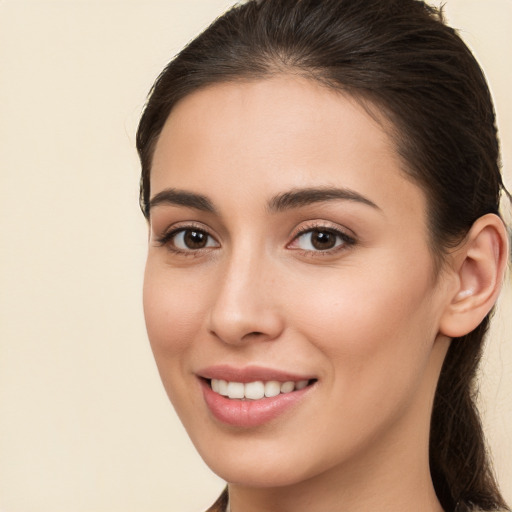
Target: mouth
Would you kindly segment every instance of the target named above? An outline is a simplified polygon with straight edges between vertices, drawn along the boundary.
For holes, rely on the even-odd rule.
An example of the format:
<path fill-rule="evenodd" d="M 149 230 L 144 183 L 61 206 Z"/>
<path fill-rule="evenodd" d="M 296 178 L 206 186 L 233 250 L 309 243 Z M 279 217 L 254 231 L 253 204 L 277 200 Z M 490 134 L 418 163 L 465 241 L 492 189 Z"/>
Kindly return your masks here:
<path fill-rule="evenodd" d="M 302 390 L 316 382 L 316 379 L 304 379 L 295 381 L 291 380 L 282 381 L 272 380 L 267 381 L 259 380 L 248 382 L 229 381 L 222 379 L 204 379 L 213 392 L 218 394 L 231 400 L 253 400 L 253 401 L 276 397 L 282 394 L 287 394 Z"/>
<path fill-rule="evenodd" d="M 241 428 L 249 428 L 258 427 L 272 421 L 276 420 L 287 411 L 293 410 L 303 404 L 317 386 L 318 379 L 310 377 L 256 367 L 241 369 L 225 366 L 217 366 L 201 371 L 198 375 L 206 406 L 215 419 L 225 425 Z"/>

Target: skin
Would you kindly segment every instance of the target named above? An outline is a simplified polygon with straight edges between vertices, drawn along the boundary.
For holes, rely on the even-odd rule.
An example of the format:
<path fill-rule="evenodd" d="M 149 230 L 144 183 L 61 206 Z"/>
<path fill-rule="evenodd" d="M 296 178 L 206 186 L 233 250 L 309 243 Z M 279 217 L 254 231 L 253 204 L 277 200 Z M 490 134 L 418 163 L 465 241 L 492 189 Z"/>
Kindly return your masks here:
<path fill-rule="evenodd" d="M 441 330 L 460 280 L 452 273 L 435 274 L 427 227 L 425 194 L 400 171 L 403 166 L 384 127 L 351 98 L 304 79 L 280 75 L 267 80 L 214 85 L 185 97 L 173 110 L 158 141 L 154 155 L 151 179 L 151 197 L 171 188 L 208 197 L 216 212 L 161 201 L 151 208 L 149 248 L 144 287 L 144 308 L 150 341 L 165 389 L 198 451 L 212 469 L 229 483 L 232 512 L 271 511 L 440 511 L 428 468 L 428 431 L 434 390 L 450 339 Z M 203 367 L 225 363 L 242 369 L 250 364 L 315 376 L 318 381 L 297 405 L 270 422 L 252 429 L 227 426 L 214 418 L 205 403 L 197 375 Z M 273 197 L 300 188 L 349 188 L 375 205 L 348 199 L 333 199 L 276 211 L 268 207 Z M 311 235 L 298 230 L 313 228 L 347 233 L 354 244 L 337 237 L 334 250 L 319 250 L 311 245 Z M 188 249 L 178 235 L 160 242 L 166 233 L 191 226 L 209 235 L 204 249 Z"/>

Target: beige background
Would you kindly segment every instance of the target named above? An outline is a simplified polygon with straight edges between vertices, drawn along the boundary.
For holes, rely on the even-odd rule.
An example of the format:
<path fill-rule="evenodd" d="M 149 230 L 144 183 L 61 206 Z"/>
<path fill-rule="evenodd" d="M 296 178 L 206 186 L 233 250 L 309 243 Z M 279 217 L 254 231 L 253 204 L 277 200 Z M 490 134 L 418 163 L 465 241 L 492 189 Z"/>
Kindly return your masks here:
<path fill-rule="evenodd" d="M 0 376 L 0 511 L 5 512 L 120 512 L 201 511 L 219 492 L 223 484 L 206 469 L 192 447 L 164 396 L 146 339 L 141 308 L 141 285 L 145 251 L 145 225 L 137 205 L 139 167 L 134 148 L 134 131 L 147 91 L 158 72 L 176 51 L 228 5 L 229 0 L 176 0 L 156 1 L 74 0 L 46 1 L 0 0 Z M 509 188 L 512 184 L 512 103 L 509 92 L 512 82 L 512 0 L 447 0 L 447 13 L 478 55 L 493 87 L 499 116 Z M 505 494 L 512 502 L 512 308 L 509 290 L 504 299 L 506 313 L 498 316 L 486 355 L 482 387 L 486 426 Z"/>

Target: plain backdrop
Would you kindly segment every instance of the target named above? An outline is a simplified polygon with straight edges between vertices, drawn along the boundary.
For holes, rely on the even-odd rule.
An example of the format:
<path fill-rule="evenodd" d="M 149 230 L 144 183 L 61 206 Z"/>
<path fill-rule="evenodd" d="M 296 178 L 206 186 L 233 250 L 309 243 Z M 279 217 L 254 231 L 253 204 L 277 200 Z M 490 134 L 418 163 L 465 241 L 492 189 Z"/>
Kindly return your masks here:
<path fill-rule="evenodd" d="M 146 245 L 146 227 L 137 205 L 139 168 L 134 146 L 135 127 L 151 84 L 164 65 L 189 40 L 231 4 L 225 0 L 39 0 L 0 0 L 0 511 L 5 512 L 123 512 L 204 511 L 224 486 L 202 463 L 171 409 L 159 380 L 146 337 L 141 305 L 141 287 Z M 512 102 L 509 91 L 512 84 L 512 0 L 448 0 L 446 8 L 449 18 L 478 56 L 491 84 L 497 107 L 508 185 L 512 186 Z M 512 302 L 507 288 L 486 350 L 481 386 L 485 427 L 505 496 L 512 502 Z"/>

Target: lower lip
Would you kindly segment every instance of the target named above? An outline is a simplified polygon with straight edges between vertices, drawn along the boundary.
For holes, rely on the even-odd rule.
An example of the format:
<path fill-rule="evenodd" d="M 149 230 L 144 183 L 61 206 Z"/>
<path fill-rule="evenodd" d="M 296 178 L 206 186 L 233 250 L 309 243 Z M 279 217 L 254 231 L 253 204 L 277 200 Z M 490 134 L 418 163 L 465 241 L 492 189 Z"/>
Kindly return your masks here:
<path fill-rule="evenodd" d="M 283 393 L 274 397 L 263 398 L 259 400 L 248 400 L 230 399 L 213 391 L 208 382 L 201 379 L 203 394 L 206 404 L 215 418 L 221 422 L 233 426 L 247 428 L 256 427 L 271 421 L 299 403 L 311 389 L 312 384 L 303 389 L 287 393 Z"/>

